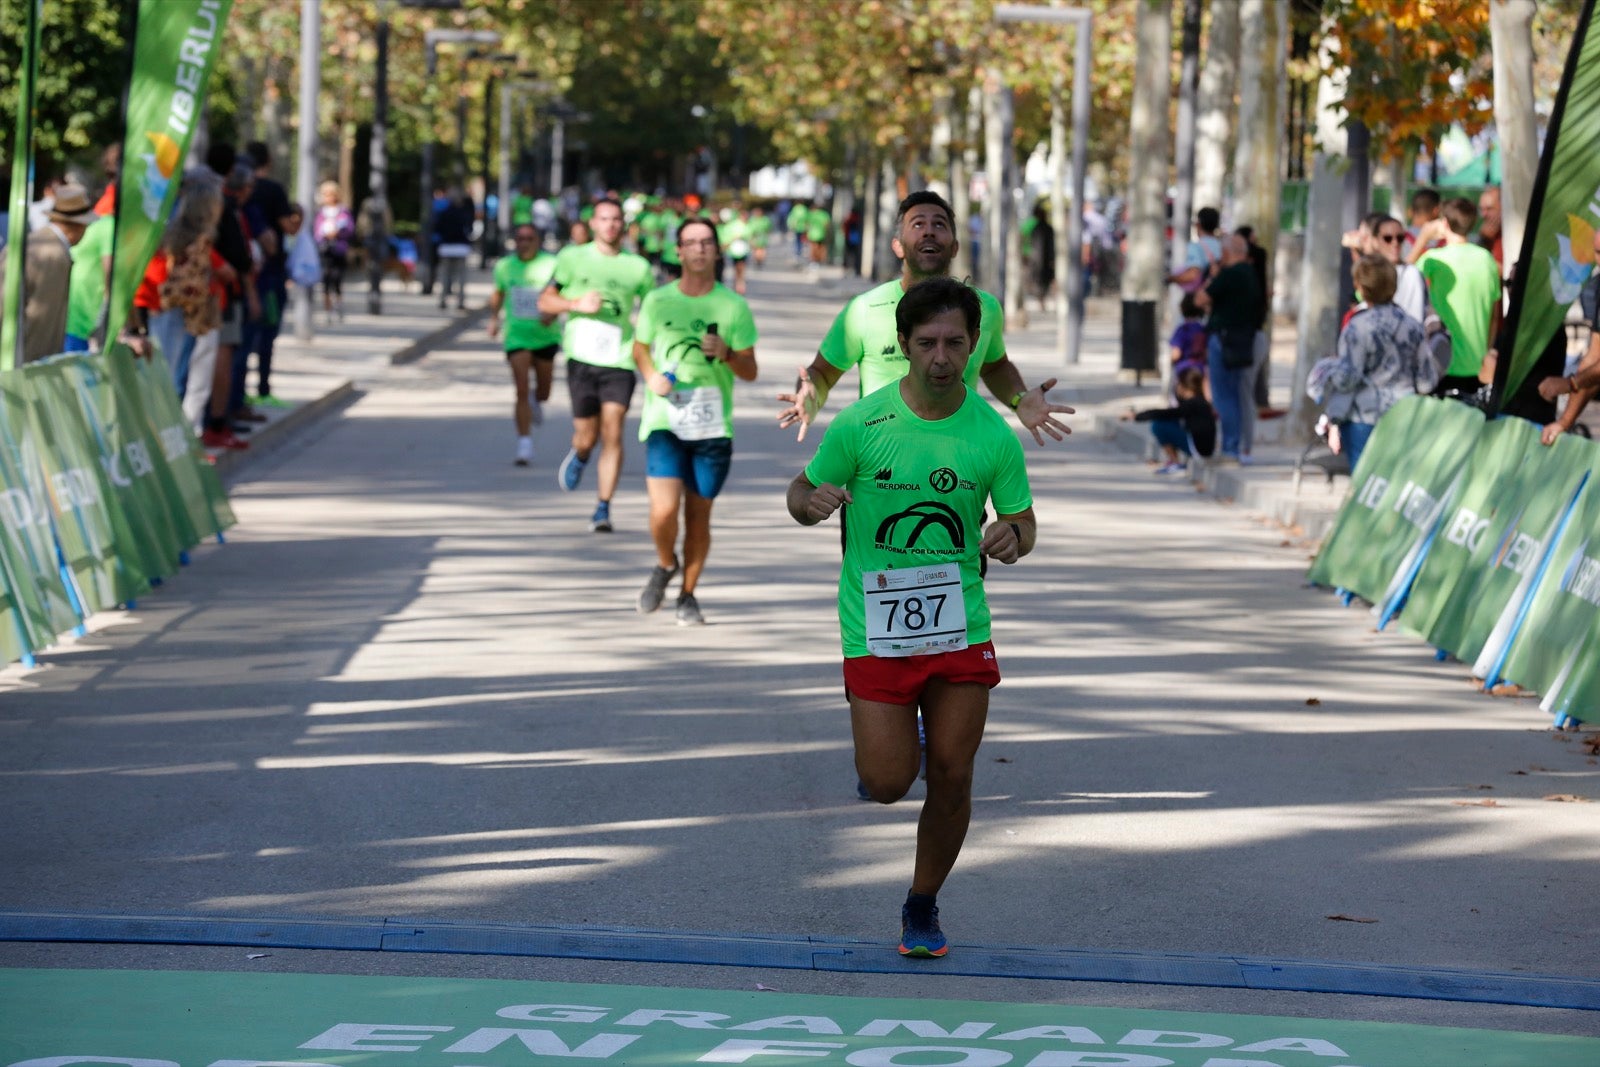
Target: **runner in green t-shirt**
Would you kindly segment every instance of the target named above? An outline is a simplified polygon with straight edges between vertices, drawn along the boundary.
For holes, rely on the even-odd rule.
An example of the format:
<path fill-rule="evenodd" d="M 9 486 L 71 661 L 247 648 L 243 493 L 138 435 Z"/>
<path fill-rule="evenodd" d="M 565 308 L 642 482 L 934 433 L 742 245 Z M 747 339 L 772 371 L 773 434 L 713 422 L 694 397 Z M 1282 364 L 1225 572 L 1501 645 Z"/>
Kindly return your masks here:
<path fill-rule="evenodd" d="M 704 622 L 694 592 L 709 552 L 711 507 L 726 478 L 732 456 L 734 379 L 754 381 L 757 371 L 754 347 L 758 334 L 747 302 L 715 280 L 720 248 L 712 220 L 697 216 L 680 224 L 678 240 L 683 266 L 683 278 L 650 292 L 641 305 L 633 349 L 635 363 L 647 386 L 639 433 L 648 450 L 646 463 L 651 532 L 659 559 L 638 599 L 638 612 L 649 613 L 660 607 L 668 582 L 681 570 L 676 550 L 680 510 L 684 529 L 681 569 L 683 576 L 675 615 L 680 626 Z"/>
<path fill-rule="evenodd" d="M 802 201 L 797 201 L 791 208 L 786 218 L 786 226 L 793 239 L 794 255 L 800 259 L 805 258 L 805 232 L 809 210 L 808 206 Z"/>
<path fill-rule="evenodd" d="M 746 264 L 752 249 L 749 213 L 742 205 L 735 208 L 735 214 L 718 227 L 718 237 L 719 243 L 733 269 L 733 291 L 742 296 L 746 291 Z"/>
<path fill-rule="evenodd" d="M 90 338 L 99 322 L 101 310 L 106 298 L 106 284 L 115 230 L 114 217 L 107 215 L 101 217 L 87 227 L 79 243 L 72 248 L 66 324 L 67 351 L 88 351 Z"/>
<path fill-rule="evenodd" d="M 982 311 L 975 290 L 944 276 L 912 287 L 897 306 L 898 342 L 908 357 L 909 373 L 898 382 L 850 405 L 829 426 L 815 456 L 788 489 L 787 510 L 802 525 L 816 525 L 844 506 L 844 556 L 838 586 L 844 665 L 858 773 L 869 798 L 889 804 L 907 795 L 919 771 L 918 712 L 925 726 L 927 793 L 919 824 L 912 887 L 902 909 L 902 955 L 942 957 L 948 946 L 939 925 L 936 898 L 960 851 L 970 818 L 974 761 L 986 721 L 989 689 L 1000 681 L 983 584 L 984 557 L 1010 564 L 1034 548 L 1036 524 L 1021 445 L 1003 419 L 963 383 L 963 369 L 978 341 Z M 985 526 L 986 509 L 992 505 L 997 517 Z"/>
<path fill-rule="evenodd" d="M 555 357 L 561 342 L 561 332 L 552 325 L 556 316 L 539 312 L 539 296 L 550 281 L 558 258 L 540 249 L 540 234 L 530 221 L 514 227 L 515 252 L 500 259 L 494 269 L 494 288 L 489 300 L 488 336 L 492 340 L 501 334 L 502 311 L 505 310 L 504 349 L 514 379 L 515 397 L 514 417 L 518 438 L 514 464 L 526 467 L 533 457 L 532 426 L 542 424 L 542 406 L 550 397 Z M 530 399 L 530 368 L 535 378 L 534 394 Z"/>
<path fill-rule="evenodd" d="M 936 192 L 922 191 L 910 195 L 900 204 L 893 251 L 904 260 L 901 277 L 858 296 L 847 304 L 830 328 L 809 368 L 801 369 L 794 394 L 780 394 L 778 400 L 790 403 L 777 417 L 782 428 L 798 424 L 800 440 L 846 369 L 859 365 L 861 397 L 904 375 L 908 365 L 896 342 L 895 310 L 904 292 L 921 280 L 947 275 L 958 246 L 952 209 Z M 1028 390 L 1018 369 L 1004 352 L 1003 310 L 994 296 L 978 291 L 984 314 L 977 347 L 966 367 L 967 385 L 975 385 L 979 377 L 992 394 L 1016 411 L 1019 420 L 1041 445 L 1047 435 L 1059 441 L 1071 430 L 1054 415 L 1074 413 L 1071 407 L 1049 403 L 1046 393 L 1057 384 L 1054 377 Z"/>
<path fill-rule="evenodd" d="M 632 358 L 632 314 L 636 303 L 655 286 L 649 262 L 621 248 L 624 225 L 621 206 L 614 198 L 598 201 L 592 218 L 593 240 L 589 244 L 567 246 L 559 254 L 549 283 L 539 297 L 538 311 L 550 315 L 568 314 L 561 345 L 567 356 L 567 375 L 574 424 L 571 447 L 558 470 L 558 485 L 568 492 L 576 489 L 597 442 L 603 447 L 598 473 L 598 501 L 590 523 L 593 532 L 611 532 L 610 503 L 620 478 L 623 455 L 623 426 L 636 381 Z"/>
<path fill-rule="evenodd" d="M 831 213 L 823 206 L 819 204 L 810 208 L 807 214 L 805 223 L 806 237 L 810 252 L 810 260 L 813 265 L 819 266 L 827 262 L 829 249 L 827 240 L 832 223 Z"/>
<path fill-rule="evenodd" d="M 513 228 L 526 224 L 533 223 L 534 198 L 530 187 L 525 185 L 519 188 L 517 195 L 512 198 L 510 220 Z"/>
<path fill-rule="evenodd" d="M 681 202 L 673 198 L 664 205 L 661 215 L 661 265 L 667 278 L 672 279 L 679 277 L 681 273 L 681 261 L 677 241 L 677 231 L 684 217 Z"/>
<path fill-rule="evenodd" d="M 635 222 L 636 240 L 639 252 L 655 267 L 661 263 L 663 217 L 659 205 L 652 201 L 647 203 Z"/>
<path fill-rule="evenodd" d="M 773 226 L 773 220 L 760 205 L 751 209 L 749 222 L 750 238 L 753 251 L 752 255 L 757 269 L 763 268 L 766 260 L 767 251 Z"/>

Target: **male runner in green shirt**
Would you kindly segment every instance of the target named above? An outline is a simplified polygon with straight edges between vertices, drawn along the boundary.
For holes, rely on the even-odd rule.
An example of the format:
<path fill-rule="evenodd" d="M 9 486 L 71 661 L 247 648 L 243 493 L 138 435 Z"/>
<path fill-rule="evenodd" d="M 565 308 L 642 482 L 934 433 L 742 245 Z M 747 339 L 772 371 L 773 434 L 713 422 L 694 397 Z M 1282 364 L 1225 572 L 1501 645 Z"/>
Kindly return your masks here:
<path fill-rule="evenodd" d="M 651 292 L 641 304 L 633 347 L 634 361 L 647 386 L 639 433 L 647 449 L 646 467 L 651 531 L 659 559 L 638 599 L 638 612 L 647 614 L 660 608 L 668 582 L 681 570 L 676 548 L 680 509 L 683 517 L 682 584 L 675 611 L 679 626 L 704 622 L 694 592 L 710 551 L 710 511 L 730 469 L 734 431 L 732 415 L 734 379 L 754 381 L 757 371 L 754 347 L 758 334 L 746 300 L 719 283 L 715 274 L 721 246 L 712 220 L 694 216 L 680 224 L 678 235 L 683 277 Z"/>
<path fill-rule="evenodd" d="M 539 312 L 539 297 L 554 273 L 557 257 L 540 249 L 540 233 L 529 221 L 514 227 L 515 252 L 500 259 L 493 270 L 494 289 L 489 300 L 488 335 L 492 341 L 500 335 L 503 310 L 507 311 L 504 338 L 505 353 L 513 376 L 515 393 L 514 419 L 518 437 L 514 465 L 526 467 L 533 458 L 532 427 L 543 422 L 542 404 L 550 398 L 554 360 L 560 346 L 561 332 L 553 326 L 555 316 Z M 530 368 L 537 379 L 533 398 L 529 394 Z"/>
<path fill-rule="evenodd" d="M 945 276 L 913 286 L 896 307 L 899 342 L 910 370 L 899 382 L 851 404 L 833 420 L 812 460 L 788 488 L 787 510 L 802 525 L 816 525 L 844 506 L 844 555 L 838 587 L 845 676 L 859 777 L 871 799 L 887 804 L 906 796 L 919 771 L 918 711 L 926 728 L 927 792 L 918 827 L 915 867 L 902 915 L 902 955 L 942 957 L 948 946 L 939 924 L 936 897 L 958 856 L 970 819 L 974 760 L 986 723 L 989 690 L 1000 681 L 983 582 L 984 556 L 1009 565 L 1034 548 L 1036 525 L 1021 444 L 1003 419 L 963 383 L 963 370 L 978 342 L 982 312 L 976 291 Z M 991 505 L 997 518 L 984 525 Z"/>
<path fill-rule="evenodd" d="M 593 240 L 588 244 L 568 246 L 560 251 L 550 282 L 538 299 L 538 311 L 550 315 L 568 314 L 561 344 L 567 356 L 567 375 L 574 424 L 571 447 L 558 470 L 558 486 L 567 491 L 575 491 L 597 442 L 603 447 L 598 473 L 598 501 L 590 523 L 593 532 L 612 532 L 610 504 L 620 478 L 623 455 L 622 434 L 636 379 L 632 357 L 632 314 L 637 302 L 655 286 L 650 264 L 642 257 L 621 250 L 624 222 L 620 203 L 608 197 L 595 204 L 592 218 Z"/>
<path fill-rule="evenodd" d="M 935 192 L 922 191 L 910 195 L 900 204 L 893 250 L 903 261 L 902 276 L 852 299 L 835 319 L 810 367 L 801 369 L 794 394 L 780 394 L 778 400 L 790 403 L 777 417 L 781 428 L 799 424 L 800 441 L 845 370 L 859 366 L 861 397 L 903 377 L 909 365 L 897 343 L 896 307 L 908 288 L 929 277 L 947 276 L 958 247 L 952 208 Z M 1059 442 L 1071 430 L 1053 415 L 1075 413 L 1071 407 L 1049 403 L 1046 394 L 1057 382 L 1052 377 L 1030 391 L 1003 348 L 1003 309 L 991 294 L 978 290 L 984 318 L 976 348 L 965 367 L 965 383 L 972 387 L 980 377 L 993 395 L 1008 404 L 1038 443 L 1043 444 L 1045 433 Z"/>

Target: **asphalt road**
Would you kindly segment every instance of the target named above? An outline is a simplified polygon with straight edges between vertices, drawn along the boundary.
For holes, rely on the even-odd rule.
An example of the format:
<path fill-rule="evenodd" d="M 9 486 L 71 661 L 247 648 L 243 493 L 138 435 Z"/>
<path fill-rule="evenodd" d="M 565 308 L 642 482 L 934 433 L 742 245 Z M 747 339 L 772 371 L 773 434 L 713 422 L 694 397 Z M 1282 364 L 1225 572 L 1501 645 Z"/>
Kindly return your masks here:
<path fill-rule="evenodd" d="M 613 536 L 588 533 L 593 481 L 574 495 L 555 490 L 568 418 L 560 380 L 532 469 L 513 468 L 508 379 L 501 356 L 481 334 L 365 381 L 362 400 L 247 472 L 233 488 L 240 527 L 157 593 L 31 674 L 0 678 L 0 909 L 264 916 L 404 916 L 892 940 L 907 882 L 920 792 L 892 808 L 857 801 L 838 665 L 835 528 L 800 529 L 786 517 L 782 491 L 812 449 L 774 428 L 775 402 L 843 299 L 795 275 L 772 272 L 754 288 L 762 379 L 739 387 L 736 455 L 699 598 L 710 625 L 689 630 L 632 608 L 653 556 L 644 524 L 643 448 L 631 438 Z M 979 762 L 972 834 L 940 903 L 954 943 L 1239 954 L 1600 977 L 1592 921 L 1600 807 L 1543 800 L 1553 794 L 1600 795 L 1600 768 L 1574 735 L 1552 735 L 1532 704 L 1473 696 L 1463 672 L 1302 585 L 1308 548 L 1246 514 L 1153 478 L 1130 457 L 1078 438 L 1027 450 L 1040 524 L 1039 550 L 989 578 L 1003 673 Z M 540 959 L 286 951 L 252 962 L 234 948 L 0 944 L 0 964 L 477 976 L 750 989 L 758 980 L 790 991 L 1184 1008 L 1595 1034 L 1594 1013 L 1365 997 L 939 976 L 836 974 Z M 1050 371 L 1043 323 L 1013 345 L 1031 384 Z"/>

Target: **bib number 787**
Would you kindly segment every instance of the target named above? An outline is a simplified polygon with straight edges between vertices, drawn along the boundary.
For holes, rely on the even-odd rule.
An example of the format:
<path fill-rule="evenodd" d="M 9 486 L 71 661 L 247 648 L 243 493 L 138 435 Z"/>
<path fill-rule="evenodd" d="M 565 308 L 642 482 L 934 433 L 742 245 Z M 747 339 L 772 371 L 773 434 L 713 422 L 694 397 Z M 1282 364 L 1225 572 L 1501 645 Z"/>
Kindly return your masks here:
<path fill-rule="evenodd" d="M 966 616 L 959 565 L 953 563 L 924 567 L 863 573 L 863 586 L 867 647 L 871 655 L 893 658 L 960 650 L 967 647 Z"/>

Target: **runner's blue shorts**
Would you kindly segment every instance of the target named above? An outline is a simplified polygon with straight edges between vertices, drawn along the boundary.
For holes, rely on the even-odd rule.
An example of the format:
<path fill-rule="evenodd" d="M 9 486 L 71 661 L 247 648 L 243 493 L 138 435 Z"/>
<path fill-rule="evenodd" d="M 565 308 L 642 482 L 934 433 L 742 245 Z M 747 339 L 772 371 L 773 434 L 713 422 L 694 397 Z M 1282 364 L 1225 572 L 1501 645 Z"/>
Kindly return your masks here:
<path fill-rule="evenodd" d="M 732 438 L 723 437 L 684 442 L 669 430 L 655 430 L 650 433 L 646 442 L 646 472 L 648 477 L 680 479 L 688 490 L 706 499 L 715 499 L 725 482 L 731 465 Z"/>

